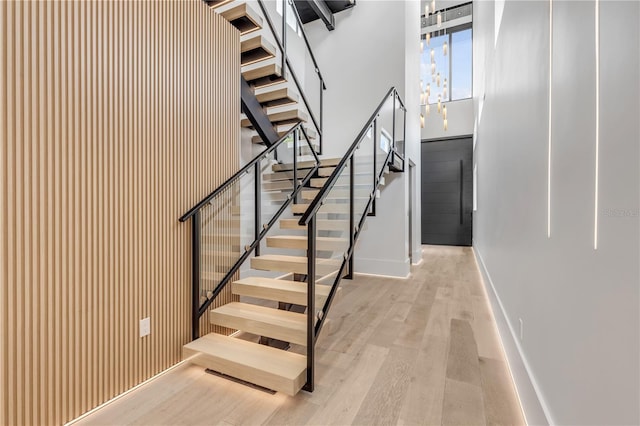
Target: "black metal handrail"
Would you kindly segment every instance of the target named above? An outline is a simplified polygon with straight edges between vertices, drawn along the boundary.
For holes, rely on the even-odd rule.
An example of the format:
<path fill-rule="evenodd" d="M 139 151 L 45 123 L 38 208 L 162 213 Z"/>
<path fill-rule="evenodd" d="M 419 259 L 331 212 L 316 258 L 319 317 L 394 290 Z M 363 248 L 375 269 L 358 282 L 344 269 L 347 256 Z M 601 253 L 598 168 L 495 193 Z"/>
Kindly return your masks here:
<path fill-rule="evenodd" d="M 301 19 L 298 11 L 293 0 L 287 0 L 292 7 L 298 26 L 301 30 L 302 36 L 305 42 L 316 72 L 325 89 L 327 88 L 324 84 L 324 78 L 323 78 L 318 64 L 309 42 L 305 31 L 304 30 L 304 25 Z"/>
<path fill-rule="evenodd" d="M 310 140 L 301 122 L 294 126 L 274 144 L 262 152 L 182 216 L 178 221 L 183 222 L 192 219 L 192 337 L 195 341 L 199 336 L 199 319 L 231 280 L 233 276 L 254 251 L 258 253 L 260 243 L 271 229 L 290 204 L 296 200 L 299 193 L 317 171 L 321 162 L 311 145 Z M 201 225 L 200 210 L 210 204 L 213 199 L 239 180 L 243 176 L 251 171 L 251 167 L 255 168 L 256 189 L 255 194 L 255 238 L 253 242 L 245 247 L 245 251 L 236 261 L 213 290 L 204 303 L 200 303 L 200 259 Z M 260 217 L 260 162 L 276 149 L 293 134 L 293 167 L 294 171 L 293 186 L 293 191 L 263 228 L 259 226 Z M 302 181 L 298 182 L 297 173 L 298 132 L 301 132 L 314 158 L 316 164 L 310 170 Z"/>
<path fill-rule="evenodd" d="M 258 0 L 259 5 L 283 58 L 282 67 L 282 72 L 285 73 L 287 68 L 293 79 L 295 84 L 313 123 L 318 133 L 320 150 L 319 148 L 318 154 L 322 155 L 323 139 L 323 92 L 327 87 L 309 43 L 301 21 L 294 3 L 291 4 L 306 45 L 313 62 L 316 72 L 320 79 L 320 94 L 319 98 L 320 104 L 320 120 L 317 119 L 313 111 L 297 76 L 289 60 L 286 47 L 286 7 L 283 7 L 283 37 L 284 43 L 280 38 L 270 17 L 269 13 L 264 5 L 263 0 Z"/>
<path fill-rule="evenodd" d="M 233 182 L 246 173 L 258 162 L 266 156 L 278 148 L 281 143 L 282 143 L 300 127 L 302 123 L 299 123 L 290 129 L 277 141 L 269 148 L 262 152 L 238 171 L 212 192 L 204 198 L 182 216 L 179 219 L 180 222 L 184 222 L 194 215 L 195 213 L 210 202 L 215 197 L 232 184 Z"/>
<path fill-rule="evenodd" d="M 393 94 L 398 100 L 403 110 L 406 112 L 404 104 L 399 96 L 395 87 L 391 87 L 374 112 L 366 123 L 329 178 L 326 183 L 311 203 L 308 208 L 302 216 L 299 222 L 300 225 L 307 225 L 311 216 L 316 213 L 333 187 L 334 184 L 346 166 L 347 163 L 353 154 L 357 149 L 360 142 L 371 126 L 389 97 Z"/>
<path fill-rule="evenodd" d="M 403 162 L 403 166 L 398 171 L 404 171 L 404 151 L 406 144 L 405 140 L 402 156 L 397 152 L 396 141 L 396 100 L 404 112 L 403 119 L 403 137 L 406 141 L 406 108 L 394 86 L 386 94 L 330 176 L 309 206 L 299 221 L 299 225 L 307 226 L 307 379 L 304 389 L 312 392 L 314 388 L 314 373 L 315 345 L 335 296 L 339 284 L 342 278 L 352 278 L 354 269 L 353 262 L 354 251 L 364 223 L 368 214 L 372 209 L 375 215 L 375 198 L 383 176 L 394 155 L 399 155 Z M 342 174 L 348 163 L 350 164 L 349 195 L 349 247 L 344 254 L 343 258 L 326 300 L 320 312 L 316 316 L 315 301 L 316 269 L 316 220 L 318 211 Z M 373 175 L 372 190 L 369 194 L 369 198 L 361 214 L 360 220 L 355 224 L 354 184 L 355 172 L 355 154 L 368 131 L 373 126 L 374 131 L 373 140 Z M 393 112 L 392 143 L 379 172 L 376 172 L 376 158 L 378 150 L 378 137 L 377 132 L 378 118 L 383 107 L 389 100 L 393 96 Z M 348 267 L 348 274 L 344 273 Z"/>

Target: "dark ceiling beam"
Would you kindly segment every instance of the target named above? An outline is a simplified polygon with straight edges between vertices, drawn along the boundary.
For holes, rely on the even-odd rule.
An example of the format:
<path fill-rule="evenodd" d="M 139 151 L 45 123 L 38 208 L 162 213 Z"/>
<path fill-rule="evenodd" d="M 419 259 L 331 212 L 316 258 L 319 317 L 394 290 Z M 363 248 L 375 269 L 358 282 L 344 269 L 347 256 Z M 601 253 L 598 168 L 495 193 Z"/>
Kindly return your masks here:
<path fill-rule="evenodd" d="M 307 3 L 316 14 L 325 24 L 328 30 L 331 31 L 335 29 L 335 19 L 333 13 L 329 8 L 324 0 L 308 0 Z"/>

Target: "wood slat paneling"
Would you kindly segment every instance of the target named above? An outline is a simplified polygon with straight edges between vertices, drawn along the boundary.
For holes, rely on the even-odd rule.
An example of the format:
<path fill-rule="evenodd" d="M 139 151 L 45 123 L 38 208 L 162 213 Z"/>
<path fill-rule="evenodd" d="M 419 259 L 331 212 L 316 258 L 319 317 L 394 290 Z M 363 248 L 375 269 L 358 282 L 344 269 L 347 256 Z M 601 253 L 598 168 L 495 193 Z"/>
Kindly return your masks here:
<path fill-rule="evenodd" d="M 200 1 L 117 1 L 0 2 L 0 395 L 0 424 L 60 424 L 76 417 L 181 360 L 181 346 L 190 340 L 190 225 L 177 222 L 178 217 L 238 169 L 240 45 L 237 31 Z M 139 319 L 151 317 L 151 336 L 138 338 Z M 203 318 L 202 333 L 214 329 Z M 229 291 L 219 299 L 232 300 Z"/>

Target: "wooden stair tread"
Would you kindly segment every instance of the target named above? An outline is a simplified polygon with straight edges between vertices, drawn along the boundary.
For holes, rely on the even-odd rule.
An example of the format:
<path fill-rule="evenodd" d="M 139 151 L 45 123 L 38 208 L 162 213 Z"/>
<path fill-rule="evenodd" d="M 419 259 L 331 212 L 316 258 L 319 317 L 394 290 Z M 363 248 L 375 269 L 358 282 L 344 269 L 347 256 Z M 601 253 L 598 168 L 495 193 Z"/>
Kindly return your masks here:
<path fill-rule="evenodd" d="M 286 81 L 286 79 L 282 77 L 281 69 L 279 65 L 272 63 L 248 70 L 243 70 L 242 75 L 248 83 L 256 88 L 260 88 L 267 87 L 271 85 L 278 84 Z"/>
<path fill-rule="evenodd" d="M 241 41 L 241 65 L 244 66 L 275 57 L 276 48 L 261 35 L 257 35 Z"/>
<path fill-rule="evenodd" d="M 349 227 L 349 220 L 339 219 L 316 219 L 316 226 L 318 230 L 326 230 L 347 231 Z M 281 219 L 279 222 L 280 229 L 306 230 L 308 228 L 305 226 L 298 224 L 299 219 Z M 367 226 L 367 222 L 365 222 L 363 228 Z"/>
<path fill-rule="evenodd" d="M 293 182 L 290 180 L 283 180 L 279 181 L 272 181 L 262 182 L 262 186 L 264 190 L 272 191 L 277 190 L 286 190 L 292 192 L 293 190 Z M 299 179 L 299 183 L 301 182 Z"/>
<path fill-rule="evenodd" d="M 238 302 L 232 302 L 214 309 L 210 313 L 210 323 L 219 325 L 248 332 L 262 336 L 274 338 L 301 345 L 306 345 L 306 315 L 304 314 L 270 308 L 261 306 Z"/>
<path fill-rule="evenodd" d="M 317 173 L 319 177 L 330 177 L 336 168 L 337 167 L 322 167 L 320 168 L 319 168 Z"/>
<path fill-rule="evenodd" d="M 320 159 L 320 167 L 334 167 L 338 165 L 341 159 L 339 158 L 329 158 L 325 159 Z M 281 171 L 293 170 L 293 163 L 283 163 L 281 164 L 274 164 L 272 167 L 272 171 L 276 172 Z M 297 169 L 312 168 L 316 165 L 315 161 L 312 160 L 308 161 L 302 161 L 297 163 Z"/>
<path fill-rule="evenodd" d="M 280 255 L 268 254 L 270 255 L 263 255 L 251 258 L 251 268 L 261 270 L 272 271 L 289 272 L 303 274 L 307 274 L 307 257 L 300 256 Z M 341 266 L 341 259 L 329 259 L 319 258 L 316 262 L 316 275 L 326 275 L 336 271 Z"/>
<path fill-rule="evenodd" d="M 300 390 L 306 381 L 306 356 L 274 348 L 219 334 L 212 333 L 206 335 L 183 346 L 183 359 L 189 358 L 192 363 L 271 389 L 293 396 Z"/>
<path fill-rule="evenodd" d="M 284 248 L 306 250 L 308 246 L 307 241 L 308 240 L 307 236 L 289 235 L 278 235 L 276 236 L 267 237 L 266 246 L 274 248 Z M 316 250 L 327 250 L 332 251 L 345 250 L 348 248 L 349 240 L 345 238 L 329 237 L 316 237 Z"/>
<path fill-rule="evenodd" d="M 291 110 L 283 111 L 272 113 L 267 114 L 268 119 L 274 124 L 283 123 L 297 123 L 301 121 L 305 123 L 308 119 L 307 115 L 299 109 L 293 109 Z M 249 119 L 246 118 L 241 120 L 241 126 L 247 128 L 253 127 Z"/>
<path fill-rule="evenodd" d="M 220 15 L 228 21 L 240 31 L 241 35 L 245 35 L 262 28 L 262 19 L 255 10 L 254 10 L 246 3 L 241 3 L 220 13 Z"/>
<path fill-rule="evenodd" d="M 249 277 L 232 282 L 232 292 L 237 295 L 254 297 L 263 299 L 295 304 L 305 306 L 307 305 L 307 283 L 303 282 L 257 277 Z M 316 306 L 322 300 L 327 298 L 331 287 L 326 285 L 316 284 Z"/>
<path fill-rule="evenodd" d="M 322 188 L 326 183 L 328 181 L 328 177 L 321 177 L 319 178 L 312 178 L 310 181 L 310 186 L 313 188 Z M 367 175 L 366 179 L 358 179 L 358 176 L 354 181 L 354 185 L 359 186 L 366 185 L 372 188 L 374 183 L 369 178 Z M 339 177 L 337 183 L 336 181 L 335 187 L 349 187 L 349 181 L 347 177 L 344 177 Z M 380 180 L 380 185 L 385 185 L 385 179 L 383 176 Z"/>
<path fill-rule="evenodd" d="M 259 135 L 253 135 L 251 141 L 255 144 L 262 144 L 264 143 Z M 302 149 L 309 153 L 310 154 L 311 152 L 308 146 L 305 141 L 301 138 L 300 145 L 302 145 Z M 288 131 L 282 131 L 278 132 L 278 137 L 280 138 L 284 136 Z M 315 138 L 315 134 L 314 136 L 308 135 L 310 140 L 314 140 Z M 317 148 L 317 143 L 313 145 Z"/>
<path fill-rule="evenodd" d="M 333 188 L 327 198 L 328 199 L 348 199 L 350 196 L 350 189 L 341 189 Z M 302 199 L 307 200 L 313 200 L 319 193 L 320 189 L 303 189 L 301 193 Z M 370 191 L 364 188 L 354 188 L 354 196 L 357 198 L 361 198 L 370 196 Z"/>
<path fill-rule="evenodd" d="M 271 107 L 287 105 L 299 102 L 298 101 L 298 96 L 290 89 L 286 87 L 279 89 L 261 93 L 256 95 L 258 102 L 262 105 L 266 107 Z"/>
<path fill-rule="evenodd" d="M 334 203 L 326 203 L 319 208 L 318 213 L 325 213 L 346 214 L 350 213 L 350 203 L 342 203 L 338 204 Z M 292 207 L 292 212 L 295 214 L 302 214 L 306 211 L 310 204 L 293 204 Z M 356 208 L 355 212 L 357 215 L 358 211 Z"/>

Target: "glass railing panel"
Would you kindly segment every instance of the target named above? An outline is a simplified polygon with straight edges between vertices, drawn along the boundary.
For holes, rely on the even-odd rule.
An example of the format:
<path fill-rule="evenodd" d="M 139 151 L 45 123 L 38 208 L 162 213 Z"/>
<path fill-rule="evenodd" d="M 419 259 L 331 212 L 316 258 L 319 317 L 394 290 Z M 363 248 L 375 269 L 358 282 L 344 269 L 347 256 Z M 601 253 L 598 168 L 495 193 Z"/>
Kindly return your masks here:
<path fill-rule="evenodd" d="M 337 276 L 349 250 L 351 229 L 350 220 L 350 206 L 348 193 L 350 185 L 351 166 L 347 165 L 341 172 L 337 178 L 336 184 L 328 193 L 324 203 L 319 209 L 316 216 L 315 234 L 316 238 L 315 263 L 316 295 L 316 318 L 319 318 L 317 313 L 323 311 L 325 301 L 331 287 L 337 281 Z M 342 276 L 347 271 L 343 269 Z"/>
<path fill-rule="evenodd" d="M 312 173 L 316 164 L 315 157 L 303 154 L 302 147 L 309 147 L 303 134 L 294 131 L 275 149 L 261 157 L 257 162 L 220 192 L 206 205 L 199 210 L 200 224 L 200 284 L 202 303 L 212 296 L 227 274 L 248 250 L 258 247 L 262 249 L 267 248 L 266 241 L 256 243 L 259 234 L 265 231 L 269 225 L 276 222 L 278 213 L 290 210 L 284 208 L 287 203 L 293 200 L 295 191 Z M 250 262 L 245 262 L 240 269 L 243 277 L 250 268 Z M 297 167 L 294 173 L 294 158 Z M 271 228 L 277 230 L 277 225 Z"/>
<path fill-rule="evenodd" d="M 394 96 L 392 93 L 386 100 L 381 109 L 375 121 L 376 133 L 376 176 L 380 176 L 381 171 L 387 166 L 386 159 L 393 144 L 393 132 L 394 116 L 393 118 L 394 106 L 393 104 Z"/>
<path fill-rule="evenodd" d="M 255 171 L 250 171 L 237 179 L 214 198 L 206 205 L 199 210 L 200 222 L 200 284 L 201 304 L 210 298 L 225 276 L 245 252 L 246 247 L 253 243 L 256 233 L 254 217 L 255 211 L 254 191 L 255 185 Z"/>
<path fill-rule="evenodd" d="M 396 99 L 395 104 L 395 129 L 394 141 L 396 150 L 399 155 L 404 156 L 405 150 L 405 116 L 404 111 L 398 99 Z"/>
<path fill-rule="evenodd" d="M 367 213 L 366 208 L 375 187 L 375 173 L 374 154 L 376 149 L 374 137 L 374 126 L 372 125 L 363 137 L 358 147 L 353 156 L 354 164 L 354 228 L 353 232 L 356 231 L 355 227 L 359 224 L 363 215 Z"/>

